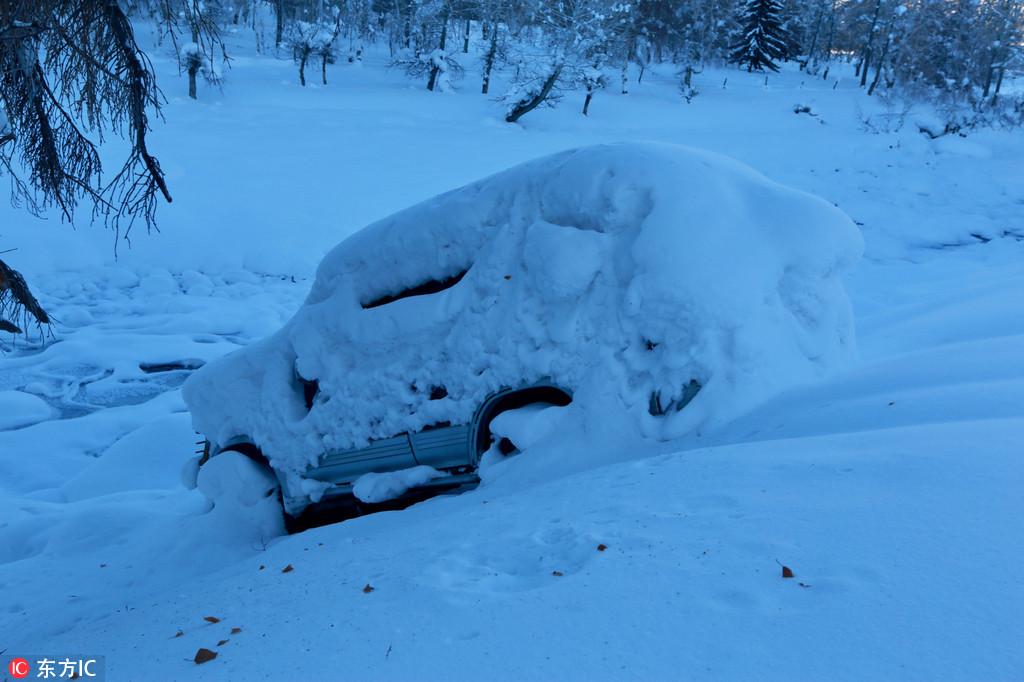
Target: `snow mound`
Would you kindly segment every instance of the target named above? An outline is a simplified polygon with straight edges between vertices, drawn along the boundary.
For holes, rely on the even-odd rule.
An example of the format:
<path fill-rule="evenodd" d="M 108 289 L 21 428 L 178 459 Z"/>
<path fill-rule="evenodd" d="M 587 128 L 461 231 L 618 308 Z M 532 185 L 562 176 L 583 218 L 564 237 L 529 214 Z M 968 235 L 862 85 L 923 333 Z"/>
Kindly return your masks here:
<path fill-rule="evenodd" d="M 410 489 L 448 475 L 429 466 L 422 465 L 398 471 L 379 473 L 368 473 L 357 479 L 353 487 L 353 493 L 357 499 L 369 503 L 377 503 L 398 498 Z"/>
<path fill-rule="evenodd" d="M 495 436 L 508 438 L 518 449 L 523 450 L 531 447 L 540 442 L 557 428 L 566 408 L 546 403 L 536 403 L 520 408 L 506 411 L 496 416 L 489 427 Z"/>
<path fill-rule="evenodd" d="M 491 447 L 481 456 L 478 467 L 478 473 L 482 481 L 491 482 L 497 477 L 498 466 L 508 458 L 500 446 L 502 439 L 509 440 L 516 451 L 524 451 L 544 441 L 557 431 L 568 408 L 545 403 L 534 403 L 521 408 L 511 409 L 498 414 L 489 425 L 493 440 Z"/>
<path fill-rule="evenodd" d="M 277 496 L 278 483 L 269 471 L 241 453 L 227 451 L 212 459 L 199 469 L 197 485 L 200 491 L 213 505 L 211 513 L 216 519 L 216 526 L 229 530 L 236 539 L 251 542 L 261 542 L 284 533 L 283 521 Z"/>
<path fill-rule="evenodd" d="M 782 388 L 813 379 L 851 357 L 855 349 L 852 316 L 841 278 L 863 251 L 860 233 L 845 213 L 816 197 L 775 184 L 742 164 L 715 154 L 667 144 L 631 143 L 582 148 L 535 160 L 424 202 L 378 222 L 349 237 L 325 257 L 306 303 L 279 333 L 195 372 L 183 389 L 197 429 L 219 444 L 244 434 L 259 445 L 279 471 L 300 473 L 325 450 L 351 447 L 439 422 L 467 423 L 486 396 L 497 389 L 549 378 L 573 391 L 572 420 L 588 420 L 590 433 L 630 431 L 655 438 L 670 438 L 729 419 Z M 319 393 L 308 412 L 298 377 L 318 381 Z M 400 297 L 429 282 L 444 290 L 427 295 Z M 435 385 L 447 389 L 445 398 L 430 400 Z"/>
<path fill-rule="evenodd" d="M 20 391 L 9 390 L 0 392 L 0 431 L 19 428 L 40 422 L 50 418 L 52 414 L 52 410 L 46 402 L 37 396 Z"/>
<path fill-rule="evenodd" d="M 181 486 L 181 470 L 191 451 L 167 447 L 166 444 L 192 443 L 194 437 L 185 414 L 174 414 L 154 420 L 121 438 L 103 452 L 86 468 L 66 481 L 61 487 L 65 500 L 74 501 L 131 490 L 171 490 Z"/>

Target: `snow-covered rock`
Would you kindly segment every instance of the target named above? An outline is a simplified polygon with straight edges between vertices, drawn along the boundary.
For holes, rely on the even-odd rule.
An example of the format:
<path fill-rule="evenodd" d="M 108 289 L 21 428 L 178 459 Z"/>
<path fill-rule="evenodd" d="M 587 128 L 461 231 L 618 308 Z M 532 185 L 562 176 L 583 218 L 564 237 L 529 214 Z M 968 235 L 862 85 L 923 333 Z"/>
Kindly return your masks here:
<path fill-rule="evenodd" d="M 603 428 L 667 438 L 729 419 L 783 387 L 815 378 L 854 354 L 854 332 L 841 278 L 862 251 L 861 235 L 846 214 L 819 198 L 775 184 L 744 165 L 718 155 L 672 145 L 637 143 L 594 146 L 543 157 L 406 209 L 349 237 L 324 258 L 306 303 L 279 333 L 199 370 L 183 388 L 196 428 L 217 444 L 244 434 L 256 442 L 281 472 L 301 472 L 325 450 L 352 447 L 437 422 L 467 423 L 489 392 L 547 378 L 574 391 L 574 407 L 567 416 Z M 460 282 L 440 293 L 404 298 L 384 305 L 366 306 L 429 281 L 449 279 L 465 272 Z M 297 376 L 319 381 L 319 396 L 307 413 Z M 663 407 L 688 403 L 682 411 L 652 415 L 652 397 Z M 430 401 L 430 386 L 445 386 L 448 397 Z"/>
<path fill-rule="evenodd" d="M 10 429 L 19 428 L 45 420 L 52 416 L 52 410 L 46 402 L 37 396 L 20 391 L 8 390 L 10 391 L 0 391 L 0 431 Z"/>

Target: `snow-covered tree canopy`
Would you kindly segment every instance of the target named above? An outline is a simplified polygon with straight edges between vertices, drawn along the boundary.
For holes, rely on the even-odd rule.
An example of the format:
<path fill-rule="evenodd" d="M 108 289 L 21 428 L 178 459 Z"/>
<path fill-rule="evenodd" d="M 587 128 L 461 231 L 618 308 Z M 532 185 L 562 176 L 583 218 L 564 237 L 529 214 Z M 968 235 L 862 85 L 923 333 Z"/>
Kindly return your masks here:
<path fill-rule="evenodd" d="M 386 40 L 396 64 L 431 90 L 454 88 L 473 60 L 480 64 L 483 93 L 489 93 L 492 71 L 503 68 L 512 73 L 512 86 L 501 95 L 509 121 L 515 121 L 534 108 L 555 104 L 566 90 L 586 90 L 592 98 L 598 81 L 591 71 L 599 62 L 601 69 L 621 72 L 622 94 L 627 94 L 631 69 L 642 79 L 647 63 L 677 63 L 687 82 L 683 90 L 688 99 L 698 90 L 690 81 L 704 64 L 731 62 L 752 70 L 772 69 L 782 61 L 796 60 L 807 71 L 827 78 L 832 61 L 853 60 L 861 86 L 873 94 L 880 87 L 919 97 L 951 99 L 978 108 L 996 103 L 1005 74 L 1021 66 L 1024 7 L 1022 0 L 905 3 L 898 0 L 635 0 L 626 4 L 617 0 L 423 0 L 323 2 L 319 0 L 275 0 L 281 26 L 320 16 L 326 7 L 337 9 L 341 36 L 360 41 Z"/>
<path fill-rule="evenodd" d="M 776 61 L 787 56 L 787 51 L 789 40 L 787 31 L 783 23 L 783 8 L 779 0 L 746 0 L 741 13 L 739 39 L 732 52 L 730 60 L 746 67 L 749 71 L 753 70 L 760 71 L 766 69 L 777 71 Z"/>

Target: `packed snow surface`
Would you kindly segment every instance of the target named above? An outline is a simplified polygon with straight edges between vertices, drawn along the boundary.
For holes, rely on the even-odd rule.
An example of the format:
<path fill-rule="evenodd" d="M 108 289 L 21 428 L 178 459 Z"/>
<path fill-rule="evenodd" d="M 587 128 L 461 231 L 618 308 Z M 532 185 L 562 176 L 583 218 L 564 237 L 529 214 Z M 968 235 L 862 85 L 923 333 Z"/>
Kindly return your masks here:
<path fill-rule="evenodd" d="M 197 430 L 221 445 L 242 435 L 259 445 L 275 467 L 289 474 L 302 472 L 323 451 L 348 448 L 438 422 L 467 423 L 490 392 L 547 379 L 573 390 L 576 423 L 667 438 L 723 421 L 785 387 L 815 378 L 849 359 L 854 351 L 853 324 L 841 278 L 861 254 L 861 236 L 851 220 L 826 201 L 773 183 L 747 167 L 715 154 L 667 144 L 632 143 L 594 146 L 547 156 L 434 198 L 367 227 L 338 246 L 324 259 L 305 305 L 278 334 L 200 369 L 183 388 Z M 441 280 L 466 273 L 451 289 L 371 307 L 366 305 L 432 280 Z M 319 381 L 320 393 L 308 414 L 295 375 Z M 703 387 L 682 411 L 687 385 Z M 446 398 L 431 401 L 431 386 L 446 387 Z M 652 394 L 667 414 L 651 415 Z"/>

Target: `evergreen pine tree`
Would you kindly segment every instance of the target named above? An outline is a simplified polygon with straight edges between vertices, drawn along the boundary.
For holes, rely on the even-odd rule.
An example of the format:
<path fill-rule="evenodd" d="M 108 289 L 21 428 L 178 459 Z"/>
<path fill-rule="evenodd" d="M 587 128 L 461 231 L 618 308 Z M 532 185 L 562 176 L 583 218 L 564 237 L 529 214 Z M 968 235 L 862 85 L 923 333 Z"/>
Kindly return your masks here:
<path fill-rule="evenodd" d="M 733 46 L 730 58 L 731 62 L 746 66 L 748 71 L 762 71 L 766 68 L 778 72 L 778 66 L 773 61 L 786 56 L 789 37 L 782 20 L 782 3 L 778 0 L 747 0 L 742 5 L 738 22 L 740 26 L 740 40 Z"/>

